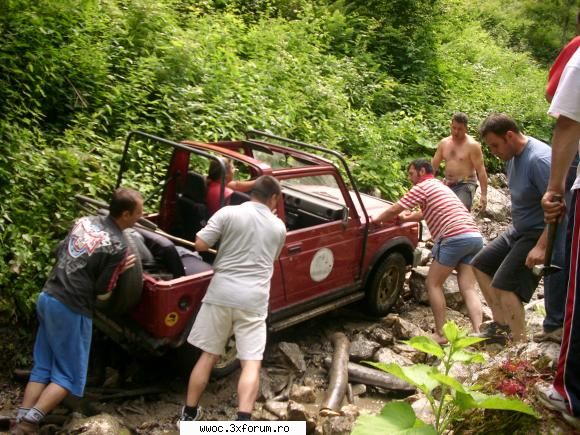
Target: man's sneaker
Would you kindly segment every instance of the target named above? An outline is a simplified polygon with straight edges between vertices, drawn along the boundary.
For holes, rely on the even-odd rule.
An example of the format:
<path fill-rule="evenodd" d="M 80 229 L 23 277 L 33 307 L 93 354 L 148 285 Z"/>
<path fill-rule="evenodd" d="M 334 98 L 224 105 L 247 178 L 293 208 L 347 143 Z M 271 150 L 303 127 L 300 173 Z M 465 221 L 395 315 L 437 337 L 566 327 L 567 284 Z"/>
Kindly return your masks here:
<path fill-rule="evenodd" d="M 546 342 L 550 341 L 555 343 L 560 344 L 562 340 L 563 330 L 562 328 L 558 328 L 554 330 L 549 332 L 544 331 L 537 333 L 533 335 L 533 341 L 538 342 Z"/>
<path fill-rule="evenodd" d="M 180 418 L 177 424 L 179 430 L 180 422 L 185 421 L 201 421 L 202 419 L 202 408 L 198 405 L 197 410 L 195 416 L 193 416 L 185 412 L 185 406 L 183 406 L 181 411 Z"/>
<path fill-rule="evenodd" d="M 504 344 L 511 339 L 511 331 L 509 325 L 502 325 L 494 321 L 491 321 L 481 325 L 480 330 L 481 332 L 476 334 L 472 334 L 472 336 L 487 339 L 481 344 L 497 343 Z"/>
<path fill-rule="evenodd" d="M 545 383 L 537 383 L 535 386 L 536 393 L 538 398 L 543 405 L 552 410 L 561 412 L 568 413 L 567 406 L 567 400 L 558 392 L 554 389 L 553 385 Z"/>
<path fill-rule="evenodd" d="M 40 431 L 38 423 L 34 423 L 24 420 L 20 421 L 22 422 L 17 423 L 15 427 L 10 431 L 11 435 L 36 435 L 40 433 Z"/>

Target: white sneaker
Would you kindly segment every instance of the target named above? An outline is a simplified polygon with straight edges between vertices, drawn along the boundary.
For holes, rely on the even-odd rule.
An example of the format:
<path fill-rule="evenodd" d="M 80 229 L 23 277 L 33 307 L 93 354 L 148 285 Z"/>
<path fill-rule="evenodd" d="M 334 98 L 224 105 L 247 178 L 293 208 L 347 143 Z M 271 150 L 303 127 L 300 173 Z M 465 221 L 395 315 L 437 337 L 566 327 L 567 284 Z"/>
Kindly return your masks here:
<path fill-rule="evenodd" d="M 567 400 L 558 392 L 554 389 L 553 385 L 544 383 L 537 383 L 535 386 L 535 391 L 536 389 L 538 399 L 542 402 L 543 405 L 552 410 L 562 412 L 568 414 L 567 404 Z"/>

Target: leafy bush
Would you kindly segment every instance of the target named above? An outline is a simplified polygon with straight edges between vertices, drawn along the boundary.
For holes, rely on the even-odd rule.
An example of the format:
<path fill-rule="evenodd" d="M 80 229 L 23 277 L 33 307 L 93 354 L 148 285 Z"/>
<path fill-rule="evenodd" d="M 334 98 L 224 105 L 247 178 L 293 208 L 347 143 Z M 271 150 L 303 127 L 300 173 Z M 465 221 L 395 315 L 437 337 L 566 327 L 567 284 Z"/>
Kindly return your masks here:
<path fill-rule="evenodd" d="M 475 126 L 490 111 L 508 111 L 532 134 L 547 139 L 551 127 L 542 97 L 546 71 L 531 61 L 529 55 L 511 53 L 484 31 L 472 12 L 457 0 L 421 0 L 388 2 L 275 0 L 219 0 L 101 1 L 97 2 L 5 0 L 0 2 L 0 137 L 3 151 L 0 155 L 0 240 L 0 311 L 8 318 L 30 314 L 33 302 L 52 264 L 51 251 L 78 213 L 72 199 L 79 192 L 106 199 L 113 186 L 124 138 L 134 128 L 176 140 L 187 138 L 207 140 L 239 138 L 247 128 L 255 128 L 340 150 L 347 156 L 363 190 L 379 189 L 386 198 L 395 199 L 404 191 L 406 162 L 415 157 L 433 155 L 435 143 L 448 134 L 449 117 L 457 110 L 467 111 Z M 158 163 L 154 163 L 140 187 L 157 178 Z M 136 163 L 144 168 L 153 159 L 146 152 Z M 500 168 L 491 157 L 487 158 L 490 169 Z"/>
<path fill-rule="evenodd" d="M 484 363 L 482 354 L 466 350 L 466 348 L 486 339 L 467 336 L 466 332 L 449 320 L 443 327 L 443 332 L 450 345 L 442 347 L 429 337 L 419 336 L 409 339 L 406 343 L 418 350 L 434 356 L 441 360 L 444 368 L 442 373 L 438 368 L 423 364 L 402 367 L 393 363 L 389 364 L 366 362 L 417 387 L 427 397 L 434 416 L 434 426 L 426 424 L 415 416 L 412 406 L 403 402 L 392 402 L 387 404 L 378 416 L 362 416 L 357 419 L 353 432 L 354 435 L 362 435 L 380 433 L 407 433 L 414 429 L 414 433 L 429 434 L 444 434 L 450 430 L 454 422 L 460 418 L 468 411 L 476 409 L 490 409 L 514 411 L 537 417 L 535 411 L 521 400 L 497 395 L 487 395 L 479 391 L 477 387 L 464 385 L 450 374 L 452 367 L 457 364 Z"/>

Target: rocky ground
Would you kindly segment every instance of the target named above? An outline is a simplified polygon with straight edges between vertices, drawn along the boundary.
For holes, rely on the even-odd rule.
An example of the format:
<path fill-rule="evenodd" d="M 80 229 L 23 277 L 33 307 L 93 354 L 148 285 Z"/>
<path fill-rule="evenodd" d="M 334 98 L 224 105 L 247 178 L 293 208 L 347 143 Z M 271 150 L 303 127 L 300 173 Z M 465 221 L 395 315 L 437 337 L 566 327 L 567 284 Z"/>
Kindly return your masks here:
<path fill-rule="evenodd" d="M 350 361 L 356 363 L 367 360 L 408 365 L 420 362 L 438 364 L 402 342 L 412 336 L 430 334 L 433 320 L 424 289 L 425 266 L 409 272 L 405 291 L 393 313 L 381 319 L 367 317 L 362 306 L 354 305 L 310 321 L 270 337 L 262 371 L 260 396 L 253 415 L 254 420 L 306 420 L 308 433 L 327 434 L 347 434 L 360 414 L 377 414 L 388 401 L 403 399 L 411 403 L 420 417 L 426 421 L 432 419 L 423 395 L 374 382 L 353 382 L 343 403 L 340 416 L 320 417 L 319 412 L 328 384 L 328 371 L 324 361 L 333 355 L 332 335 L 337 332 L 343 332 L 350 341 Z M 105 434 L 131 433 L 142 434 L 178 434 L 175 424 L 183 401 L 187 380 L 169 369 L 167 361 L 156 365 L 132 363 L 126 371 L 108 368 L 105 385 L 88 388 L 84 401 L 70 401 L 54 412 L 52 418 L 44 428 L 44 433 Z M 454 426 L 454 433 L 462 434 L 539 433 L 565 434 L 574 432 L 557 414 L 547 411 L 539 405 L 533 389 L 535 382 L 552 379 L 560 347 L 557 343 L 524 344 L 515 346 L 485 345 L 480 349 L 486 358 L 486 363 L 454 370 L 453 375 L 466 384 L 478 383 L 488 392 L 500 391 L 519 397 L 537 409 L 540 419 L 503 411 L 476 411 Z M 24 381 L 16 379 L 12 373 L 13 366 L 26 365 L 27 361 L 8 360 L 19 348 L 32 346 L 13 328 L 4 328 L 0 359 L 0 414 L 12 415 L 21 398 Z M 234 420 L 236 412 L 237 372 L 227 377 L 211 381 L 201 403 L 207 420 Z M 487 239 L 493 239 L 508 222 L 509 204 L 501 190 L 491 189 L 488 216 L 478 221 Z M 469 329 L 469 323 L 457 287 L 456 279 L 453 275 L 446 284 L 446 297 L 448 304 L 448 318 Z M 525 309 L 530 335 L 540 330 L 543 316 L 542 285 L 533 300 Z M 130 358 L 120 353 L 121 360 Z M 505 367 L 517 367 L 516 372 Z M 484 316 L 489 319 L 489 309 Z"/>

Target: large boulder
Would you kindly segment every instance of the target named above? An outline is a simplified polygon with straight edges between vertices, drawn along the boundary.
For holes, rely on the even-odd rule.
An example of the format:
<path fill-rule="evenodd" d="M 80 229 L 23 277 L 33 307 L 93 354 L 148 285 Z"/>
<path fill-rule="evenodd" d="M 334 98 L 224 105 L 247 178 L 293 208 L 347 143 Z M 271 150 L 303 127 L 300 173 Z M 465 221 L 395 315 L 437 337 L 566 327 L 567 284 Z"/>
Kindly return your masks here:
<path fill-rule="evenodd" d="M 508 222 L 511 218 L 511 200 L 508 192 L 489 185 L 488 188 L 487 198 L 488 200 L 486 209 L 483 214 L 484 217 L 488 217 L 497 222 Z M 474 202 L 479 202 L 480 194 L 479 188 L 475 197 Z"/>
<path fill-rule="evenodd" d="M 465 314 L 467 313 L 464 301 L 459 289 L 457 277 L 453 272 L 446 280 L 443 285 L 443 290 L 447 306 L 451 309 Z M 411 276 L 409 284 L 415 299 L 418 303 L 428 304 L 429 302 L 428 294 L 425 283 L 429 271 L 429 267 L 425 267 L 419 266 L 414 269 Z"/>

